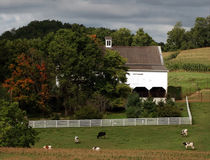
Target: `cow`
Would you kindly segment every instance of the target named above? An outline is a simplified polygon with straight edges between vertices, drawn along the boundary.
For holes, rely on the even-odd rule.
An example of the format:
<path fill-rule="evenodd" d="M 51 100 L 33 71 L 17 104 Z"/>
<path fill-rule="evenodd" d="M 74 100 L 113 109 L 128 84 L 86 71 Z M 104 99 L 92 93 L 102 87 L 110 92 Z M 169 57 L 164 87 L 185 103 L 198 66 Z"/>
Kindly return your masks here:
<path fill-rule="evenodd" d="M 189 146 L 190 147 L 193 149 L 195 148 L 193 142 L 183 142 L 183 145 L 184 143 L 186 150 Z"/>
<path fill-rule="evenodd" d="M 42 147 L 45 149 L 52 149 L 52 146 L 50 145 L 46 145 Z"/>
<path fill-rule="evenodd" d="M 105 139 L 106 133 L 107 132 L 99 132 L 97 136 L 97 139 L 101 137 L 104 137 Z"/>
<path fill-rule="evenodd" d="M 183 136 L 187 136 L 188 134 L 188 129 L 182 129 L 181 134 Z"/>
<path fill-rule="evenodd" d="M 92 149 L 92 150 L 99 151 L 100 149 L 100 147 L 97 147 L 95 145 Z"/>
<path fill-rule="evenodd" d="M 75 140 L 74 138 L 75 143 L 80 143 L 79 138 L 78 136 L 75 136 Z"/>

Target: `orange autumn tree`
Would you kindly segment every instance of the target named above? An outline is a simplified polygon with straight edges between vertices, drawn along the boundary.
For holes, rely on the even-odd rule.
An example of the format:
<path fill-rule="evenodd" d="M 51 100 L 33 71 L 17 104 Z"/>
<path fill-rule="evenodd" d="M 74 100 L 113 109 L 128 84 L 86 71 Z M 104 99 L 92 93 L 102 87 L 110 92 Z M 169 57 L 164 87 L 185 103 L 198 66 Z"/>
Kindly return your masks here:
<path fill-rule="evenodd" d="M 30 112 L 39 111 L 47 112 L 50 110 L 47 106 L 47 101 L 49 98 L 49 88 L 47 82 L 47 77 L 45 64 L 44 62 L 36 63 L 36 61 L 30 57 L 23 53 L 17 57 L 16 62 L 15 64 L 11 64 L 9 67 L 11 69 L 12 73 L 11 77 L 5 80 L 4 84 L 3 82 L 3 87 L 7 88 L 10 95 L 12 101 L 17 101 L 20 103 L 20 107 Z"/>

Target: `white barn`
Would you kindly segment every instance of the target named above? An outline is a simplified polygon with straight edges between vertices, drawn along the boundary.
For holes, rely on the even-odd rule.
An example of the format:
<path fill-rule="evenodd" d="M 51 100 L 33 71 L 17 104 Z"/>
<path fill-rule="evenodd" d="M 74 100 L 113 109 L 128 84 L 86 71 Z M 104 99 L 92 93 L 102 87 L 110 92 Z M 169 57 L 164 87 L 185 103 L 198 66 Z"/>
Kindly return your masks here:
<path fill-rule="evenodd" d="M 105 47 L 114 50 L 118 51 L 121 56 L 127 59 L 126 67 L 127 65 L 128 67 L 127 84 L 142 97 L 146 97 L 150 96 L 155 97 L 165 97 L 166 93 L 167 93 L 168 81 L 168 70 L 165 68 L 161 50 L 161 46 L 145 46 L 141 47 L 131 46 L 112 46 L 112 38 L 110 37 L 105 37 Z"/>

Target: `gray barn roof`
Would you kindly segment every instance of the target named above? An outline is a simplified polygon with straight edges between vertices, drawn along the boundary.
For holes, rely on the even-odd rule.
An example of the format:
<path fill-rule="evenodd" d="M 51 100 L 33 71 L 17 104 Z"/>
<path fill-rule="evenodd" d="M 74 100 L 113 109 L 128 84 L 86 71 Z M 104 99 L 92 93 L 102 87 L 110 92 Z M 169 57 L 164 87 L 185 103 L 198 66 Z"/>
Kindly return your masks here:
<path fill-rule="evenodd" d="M 140 47 L 134 46 L 114 46 L 110 49 L 118 51 L 121 56 L 127 59 L 126 67 L 127 65 L 130 71 L 131 70 L 148 70 L 155 71 L 153 70 L 160 71 L 167 71 L 167 70 L 164 65 L 163 62 L 161 51 L 159 50 L 158 46 L 144 46 Z"/>

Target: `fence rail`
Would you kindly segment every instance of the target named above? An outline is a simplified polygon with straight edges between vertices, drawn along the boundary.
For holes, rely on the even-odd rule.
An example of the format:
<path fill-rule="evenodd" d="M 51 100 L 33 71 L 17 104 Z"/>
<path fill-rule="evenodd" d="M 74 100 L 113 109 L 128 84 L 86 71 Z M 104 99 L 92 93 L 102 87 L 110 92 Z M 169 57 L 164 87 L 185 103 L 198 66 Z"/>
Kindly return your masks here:
<path fill-rule="evenodd" d="M 192 118 L 191 114 L 187 97 L 186 98 L 186 102 L 188 114 L 189 117 L 169 117 L 149 118 L 137 118 L 117 119 L 95 119 L 75 120 L 43 120 L 33 121 L 29 121 L 29 126 L 31 126 L 33 128 L 52 128 L 71 127 L 94 127 L 113 126 L 131 126 L 150 125 L 175 125 L 192 124 Z"/>
<path fill-rule="evenodd" d="M 112 126 L 129 126 L 148 125 L 176 125 L 187 124 L 191 124 L 191 121 L 189 117 L 165 117 L 161 118 L 138 118 L 118 119 L 104 119 L 76 120 L 45 120 L 33 121 L 29 121 L 29 126 L 31 126 L 33 128 L 52 128 L 71 127 L 93 127 Z"/>

